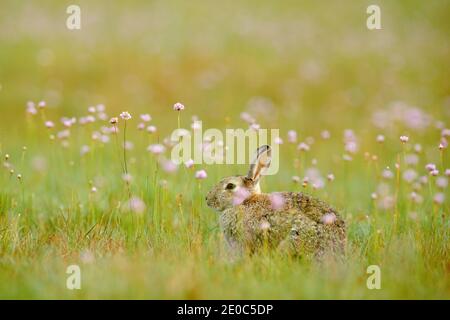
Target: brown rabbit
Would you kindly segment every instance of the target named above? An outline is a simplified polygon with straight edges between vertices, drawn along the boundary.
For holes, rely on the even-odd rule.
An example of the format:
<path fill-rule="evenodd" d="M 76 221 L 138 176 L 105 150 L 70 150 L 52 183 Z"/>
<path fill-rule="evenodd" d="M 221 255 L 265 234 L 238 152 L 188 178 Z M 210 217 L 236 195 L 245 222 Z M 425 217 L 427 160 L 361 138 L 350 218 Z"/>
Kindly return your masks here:
<path fill-rule="evenodd" d="M 208 206 L 220 212 L 220 224 L 226 239 L 231 248 L 241 252 L 247 249 L 252 252 L 263 246 L 274 248 L 296 255 L 321 257 L 325 252 L 336 253 L 343 253 L 346 241 L 345 223 L 336 211 L 324 202 L 305 194 L 298 192 L 281 192 L 269 194 L 261 193 L 259 182 L 262 173 L 270 166 L 271 158 L 271 148 L 267 144 L 257 149 L 255 157 L 246 176 L 232 176 L 223 179 L 210 190 L 206 198 Z"/>

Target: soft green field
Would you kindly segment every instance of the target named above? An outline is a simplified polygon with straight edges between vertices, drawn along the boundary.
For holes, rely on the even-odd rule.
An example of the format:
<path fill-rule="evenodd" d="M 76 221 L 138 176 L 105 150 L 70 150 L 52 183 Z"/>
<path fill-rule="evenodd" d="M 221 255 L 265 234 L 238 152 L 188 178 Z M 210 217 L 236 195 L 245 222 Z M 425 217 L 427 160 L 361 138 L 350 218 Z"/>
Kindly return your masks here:
<path fill-rule="evenodd" d="M 83 29 L 70 32 L 65 26 L 67 4 L 60 1 L 2 1 L 0 13 L 0 260 L 0 299 L 43 299 L 130 298 L 149 299 L 335 299 L 450 299 L 450 252 L 448 170 L 450 163 L 448 148 L 437 148 L 449 138 L 450 98 L 450 36 L 450 1 L 377 1 L 382 11 L 382 30 L 370 31 L 366 28 L 366 7 L 374 1 L 207 1 L 97 1 L 80 1 Z M 159 158 L 170 156 L 170 150 L 158 157 L 146 151 L 148 145 L 163 141 L 178 125 L 177 113 L 171 107 L 178 100 L 187 107 L 181 114 L 181 126 L 189 129 L 194 115 L 203 121 L 203 128 L 248 128 L 248 124 L 240 118 L 241 112 L 249 112 L 263 128 L 278 128 L 284 141 L 280 148 L 281 169 L 277 175 L 263 178 L 263 191 L 295 190 L 310 193 L 329 202 L 340 211 L 348 226 L 347 257 L 342 261 L 309 262 L 266 252 L 231 261 L 218 226 L 218 215 L 206 206 L 204 198 L 209 188 L 223 176 L 246 172 L 247 166 L 199 165 L 167 173 Z M 119 134 L 97 133 L 122 111 L 129 111 L 133 118 L 127 122 L 127 138 L 134 146 L 126 152 L 127 167 L 132 179 L 128 186 L 122 178 L 124 120 L 119 121 Z M 82 290 L 66 289 L 66 268 L 73 263 L 81 267 Z M 368 265 L 381 267 L 381 290 L 369 290 L 366 285 Z M 80 125 L 80 118 L 89 115 L 88 106 L 106 105 L 104 121 L 97 111 L 94 122 Z M 149 113 L 158 132 L 151 134 L 137 129 L 142 113 Z M 35 115 L 26 114 L 27 101 L 46 101 L 47 106 Z M 61 117 L 76 117 L 78 122 L 69 128 L 70 136 L 63 139 Z M 297 130 L 297 143 L 288 143 L 288 130 Z M 195 180 L 195 171 L 206 169 L 207 180 Z M 309 143 L 310 151 L 297 151 L 298 143 Z M 431 175 L 425 165 L 434 163 L 437 171 Z M 43 122 L 52 120 L 56 126 L 47 130 Z M 306 175 L 312 179 L 304 188 L 301 182 Z M 134 211 L 128 204 L 131 195 L 135 201 Z M 410 137 L 408 143 L 399 142 L 402 135 Z M 330 139 L 322 139 L 324 129 L 330 133 Z M 382 144 L 376 140 L 381 133 L 386 138 Z M 293 183 L 292 176 L 300 176 L 300 183 Z M 326 180 L 331 172 L 335 181 Z"/>

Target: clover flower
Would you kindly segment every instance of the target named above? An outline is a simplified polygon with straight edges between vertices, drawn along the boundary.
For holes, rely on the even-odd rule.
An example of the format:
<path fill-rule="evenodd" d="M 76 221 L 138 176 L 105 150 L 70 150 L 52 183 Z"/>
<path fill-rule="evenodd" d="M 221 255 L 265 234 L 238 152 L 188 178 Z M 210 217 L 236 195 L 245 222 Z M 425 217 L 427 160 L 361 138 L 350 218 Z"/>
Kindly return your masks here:
<path fill-rule="evenodd" d="M 250 196 L 250 192 L 245 188 L 239 188 L 235 193 L 233 197 L 233 205 L 236 206 L 241 204 Z"/>
<path fill-rule="evenodd" d="M 119 114 L 121 115 L 119 115 L 121 119 L 122 118 L 124 120 L 128 120 L 132 118 L 130 113 L 126 111 L 123 112 Z"/>
<path fill-rule="evenodd" d="M 385 139 L 384 135 L 379 134 L 378 136 L 377 134 L 376 140 L 378 143 L 382 143 L 386 140 Z"/>
<path fill-rule="evenodd" d="M 177 111 L 181 111 L 185 109 L 185 106 L 179 102 L 175 103 L 173 106 L 173 110 Z"/>
<path fill-rule="evenodd" d="M 195 178 L 199 180 L 202 180 L 207 178 L 207 173 L 206 171 L 202 169 L 203 170 L 196 171 L 195 174 Z"/>
<path fill-rule="evenodd" d="M 45 126 L 49 129 L 54 127 L 54 123 L 51 121 L 45 121 Z"/>
<path fill-rule="evenodd" d="M 163 153 L 164 151 L 165 153 L 165 147 L 163 145 L 159 144 L 153 144 L 149 146 L 148 145 L 147 151 L 148 151 L 154 154 L 158 155 Z"/>
<path fill-rule="evenodd" d="M 155 126 L 151 125 L 152 126 L 148 126 L 146 129 L 147 132 L 150 133 L 154 133 L 158 130 L 157 129 Z"/>
<path fill-rule="evenodd" d="M 282 209 L 285 203 L 285 200 L 283 196 L 279 193 L 273 193 L 269 195 L 269 198 L 271 203 L 271 207 L 273 210 L 277 210 Z"/>
<path fill-rule="evenodd" d="M 148 114 L 141 114 L 140 117 L 142 121 L 146 122 L 150 122 L 152 119 L 152 117 Z"/>
<path fill-rule="evenodd" d="M 333 224 L 336 220 L 336 216 L 335 214 L 331 212 L 324 215 L 321 220 L 323 224 L 329 225 Z"/>

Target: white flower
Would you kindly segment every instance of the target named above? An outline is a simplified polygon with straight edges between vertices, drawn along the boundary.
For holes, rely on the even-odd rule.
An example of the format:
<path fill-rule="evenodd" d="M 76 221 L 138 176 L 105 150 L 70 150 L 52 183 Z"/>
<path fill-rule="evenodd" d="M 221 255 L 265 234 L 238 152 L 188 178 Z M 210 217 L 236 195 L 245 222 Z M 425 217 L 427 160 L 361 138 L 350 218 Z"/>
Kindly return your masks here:
<path fill-rule="evenodd" d="M 268 221 L 264 221 L 262 222 L 261 222 L 260 226 L 261 230 L 265 231 L 269 230 L 271 226 L 269 222 Z"/>
<path fill-rule="evenodd" d="M 298 150 L 303 151 L 309 151 L 310 149 L 309 145 L 303 142 L 301 143 L 297 146 L 297 148 Z"/>
<path fill-rule="evenodd" d="M 129 112 L 125 111 L 123 112 L 119 115 L 123 120 L 127 120 L 131 119 L 131 116 Z"/>
<path fill-rule="evenodd" d="M 379 134 L 376 139 L 377 142 L 380 143 L 381 143 L 385 141 L 385 137 L 383 135 Z"/>
<path fill-rule="evenodd" d="M 175 103 L 173 106 L 173 110 L 177 111 L 181 111 L 184 110 L 185 106 L 184 108 L 184 105 L 179 102 Z"/>
<path fill-rule="evenodd" d="M 405 135 L 401 136 L 400 137 L 400 141 L 403 143 L 405 143 L 409 141 L 409 137 L 407 136 L 403 136 Z"/>

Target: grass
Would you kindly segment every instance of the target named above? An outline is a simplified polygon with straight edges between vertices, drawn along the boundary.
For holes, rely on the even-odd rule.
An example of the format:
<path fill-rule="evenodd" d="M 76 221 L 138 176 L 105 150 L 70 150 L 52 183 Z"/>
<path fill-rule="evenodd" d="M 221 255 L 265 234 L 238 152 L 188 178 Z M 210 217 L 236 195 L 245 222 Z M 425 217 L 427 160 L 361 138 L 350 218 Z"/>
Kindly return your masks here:
<path fill-rule="evenodd" d="M 105 298 L 174 299 L 272 299 L 450 299 L 449 190 L 436 184 L 449 166 L 448 149 L 438 150 L 443 128 L 449 128 L 448 96 L 449 42 L 448 4 L 440 1 L 381 2 L 383 31 L 368 31 L 365 26 L 365 3 L 294 1 L 266 5 L 256 1 L 233 2 L 216 7 L 210 2 L 161 1 L 102 6 L 81 0 L 83 30 L 70 32 L 64 27 L 65 7 L 57 1 L 42 1 L 39 6 L 7 0 L 0 15 L 0 157 L 5 166 L 0 169 L 0 298 L 67 299 Z M 284 142 L 280 147 L 280 172 L 261 181 L 264 191 L 294 190 L 310 193 L 330 203 L 340 211 L 348 225 L 347 257 L 342 261 L 308 262 L 266 251 L 234 261 L 230 260 L 218 224 L 218 215 L 203 202 L 206 191 L 223 176 L 246 172 L 246 165 L 198 165 L 167 173 L 158 158 L 145 150 L 149 144 L 161 143 L 179 124 L 188 129 L 195 114 L 203 121 L 203 128 L 247 128 L 239 113 L 244 111 L 251 113 L 264 128 L 279 128 Z M 118 147 L 112 133 L 108 144 L 91 138 L 112 117 L 127 109 L 134 117 L 127 122 L 127 138 L 135 146 L 126 152 L 127 170 L 133 178 L 129 185 L 123 181 L 123 120 L 119 120 Z M 60 117 L 86 117 L 88 105 L 106 104 L 107 119 L 71 127 L 68 140 L 49 137 L 63 130 Z M 291 182 L 294 174 L 303 179 L 310 168 L 317 168 L 325 181 L 324 189 Z M 73 263 L 81 267 L 82 290 L 66 289 L 66 268 Z M 381 290 L 369 290 L 366 285 L 368 265 L 381 267 Z M 158 130 L 154 135 L 137 129 L 140 113 L 150 113 Z M 298 131 L 298 142 L 314 140 L 308 152 L 301 153 L 285 137 L 290 129 Z M 343 140 L 345 129 L 353 129 L 359 149 L 354 153 L 346 152 Z M 45 111 L 33 116 L 24 113 L 28 101 L 47 101 Z M 392 103 L 403 100 L 407 106 L 401 118 Z M 430 176 L 424 165 L 435 162 L 440 175 Z M 179 118 L 171 106 L 178 100 L 186 105 Z M 203 168 L 208 172 L 207 180 L 195 180 L 194 172 Z M 145 211 L 130 203 L 130 194 L 145 203 Z M 425 125 L 416 127 L 413 105 L 420 108 L 419 120 Z M 411 183 L 403 175 L 408 168 L 418 173 Z M 380 128 L 374 121 L 374 114 L 387 113 Z M 55 128 L 45 129 L 43 119 L 55 121 Z M 320 138 L 324 129 L 332 133 L 329 140 Z M 383 178 L 383 172 L 389 166 L 392 179 Z M 376 143 L 377 134 L 385 135 L 385 143 Z M 398 137 L 407 135 L 410 141 L 403 145 Z M 335 181 L 326 182 L 327 173 L 334 173 Z M 410 200 L 413 190 L 423 201 Z M 437 194 L 443 194 L 445 201 L 433 201 Z M 416 154 L 417 164 L 408 162 L 412 154 Z M 80 154 L 82 146 L 89 146 L 89 153 Z M 417 143 L 423 148 L 418 154 L 414 149 Z M 352 156 L 352 161 L 343 160 L 344 154 Z"/>

